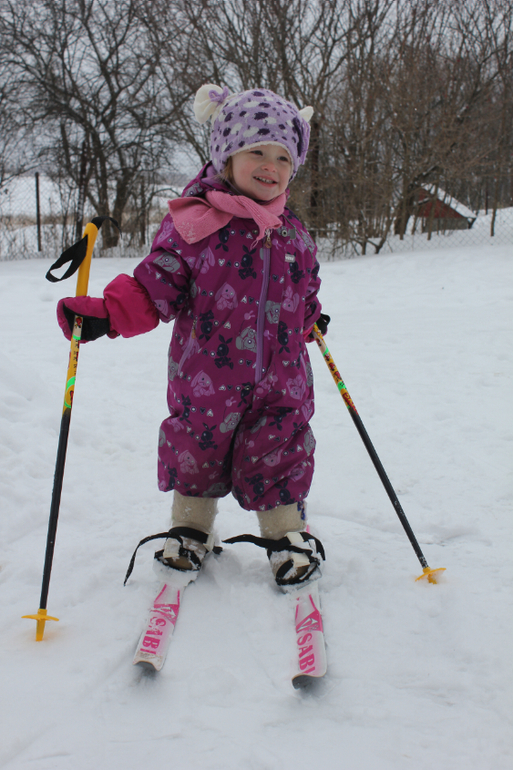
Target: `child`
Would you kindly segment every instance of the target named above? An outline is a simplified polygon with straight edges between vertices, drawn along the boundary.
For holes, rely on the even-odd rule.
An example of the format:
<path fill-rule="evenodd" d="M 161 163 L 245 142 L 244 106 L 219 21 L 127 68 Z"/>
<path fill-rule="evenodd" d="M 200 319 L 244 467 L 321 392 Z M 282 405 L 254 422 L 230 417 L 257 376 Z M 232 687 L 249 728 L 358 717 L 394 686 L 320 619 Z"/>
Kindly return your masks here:
<path fill-rule="evenodd" d="M 181 570 L 198 570 L 214 543 L 212 534 L 218 499 L 232 492 L 242 508 L 257 512 L 262 538 L 242 537 L 266 548 L 275 580 L 282 587 L 320 576 L 321 542 L 306 532 L 305 499 L 311 486 L 315 440 L 308 422 L 314 411 L 313 376 L 305 344 L 316 321 L 325 333 L 328 317 L 320 317 L 318 265 L 315 246 L 308 232 L 286 205 L 288 185 L 307 156 L 311 107 L 301 110 L 270 91 L 261 88 L 233 95 L 225 88 L 205 84 L 196 94 L 194 112 L 200 124 L 211 118 L 211 160 L 177 199 L 172 201 L 153 242 L 151 253 L 136 267 L 133 278 L 121 274 L 106 287 L 103 300 L 83 297 L 63 299 L 58 306 L 58 320 L 68 339 L 75 312 L 83 317 L 83 341 L 103 335 L 131 337 L 175 319 L 169 354 L 168 404 L 170 415 L 161 425 L 159 445 L 159 489 L 173 492 L 172 525 L 163 548 L 155 557 L 167 566 Z"/>

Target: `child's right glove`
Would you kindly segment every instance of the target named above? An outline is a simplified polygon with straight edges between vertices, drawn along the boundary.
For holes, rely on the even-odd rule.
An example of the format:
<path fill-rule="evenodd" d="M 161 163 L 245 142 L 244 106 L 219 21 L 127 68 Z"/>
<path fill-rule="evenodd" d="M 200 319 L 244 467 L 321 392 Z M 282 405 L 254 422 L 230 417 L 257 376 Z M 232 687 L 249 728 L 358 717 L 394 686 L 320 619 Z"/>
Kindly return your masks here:
<path fill-rule="evenodd" d="M 81 341 L 85 342 L 94 340 L 105 335 L 111 338 L 119 336 L 130 337 L 150 331 L 159 324 L 159 314 L 145 288 L 134 278 L 123 274 L 116 277 L 105 289 L 103 299 L 86 296 L 71 297 L 60 300 L 57 306 L 57 316 L 58 322 L 66 338 L 70 341 L 73 328 L 75 315 L 80 315 L 83 319 Z"/>
<path fill-rule="evenodd" d="M 86 342 L 94 340 L 107 334 L 111 339 L 120 336 L 118 332 L 111 328 L 109 316 L 104 299 L 94 298 L 87 296 L 79 296 L 62 299 L 57 304 L 57 316 L 58 322 L 66 338 L 70 341 L 74 323 L 75 315 L 79 315 L 83 318 L 81 338 L 81 342 Z"/>

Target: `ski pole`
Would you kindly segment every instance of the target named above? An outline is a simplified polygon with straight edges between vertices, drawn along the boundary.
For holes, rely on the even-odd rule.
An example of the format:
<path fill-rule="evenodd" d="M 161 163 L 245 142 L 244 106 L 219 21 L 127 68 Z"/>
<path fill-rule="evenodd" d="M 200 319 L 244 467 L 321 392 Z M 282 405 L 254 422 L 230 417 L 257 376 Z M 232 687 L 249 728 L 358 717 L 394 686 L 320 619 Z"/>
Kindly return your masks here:
<path fill-rule="evenodd" d="M 436 583 L 436 573 L 443 572 L 445 568 L 430 568 L 408 521 L 401 505 L 367 432 L 344 382 L 329 351 L 323 336 L 315 324 L 313 334 L 322 354 L 363 442 L 398 516 L 423 569 L 423 574 L 415 580 L 419 580 L 426 577 L 430 583 Z"/>
<path fill-rule="evenodd" d="M 38 613 L 22 617 L 37 620 L 36 633 L 36 641 L 42 641 L 46 622 L 50 620 L 57 621 L 58 618 L 47 615 L 47 601 L 53 558 L 68 440 L 82 329 L 82 316 L 75 315 L 72 333 L 62 415 L 60 429 L 48 528 L 41 594 Z M 86 225 L 82 239 L 65 251 L 49 270 L 46 277 L 53 282 L 63 280 L 71 275 L 78 269 L 76 296 L 85 296 L 87 292 L 92 254 L 97 235 L 103 221 L 111 217 L 96 217 Z M 66 273 L 60 279 L 53 276 L 51 271 L 68 262 L 72 262 Z"/>

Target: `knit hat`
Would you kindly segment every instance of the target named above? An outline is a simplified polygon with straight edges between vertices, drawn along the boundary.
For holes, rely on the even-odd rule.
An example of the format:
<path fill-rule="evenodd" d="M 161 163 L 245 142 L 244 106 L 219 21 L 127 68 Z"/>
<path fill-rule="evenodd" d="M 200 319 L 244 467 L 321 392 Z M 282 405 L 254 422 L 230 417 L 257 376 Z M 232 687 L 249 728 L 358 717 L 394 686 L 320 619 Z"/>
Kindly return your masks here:
<path fill-rule="evenodd" d="M 313 113 L 313 108 L 309 107 L 299 110 L 291 103 L 267 89 L 255 89 L 232 95 L 226 86 L 223 90 L 217 85 L 206 84 L 198 90 L 194 103 L 195 118 L 202 124 L 211 119 L 212 127 L 210 143 L 213 166 L 218 173 L 222 173 L 230 156 L 244 149 L 250 149 L 261 143 L 280 145 L 286 149 L 291 159 L 293 168 L 291 179 L 295 176 L 299 168 L 305 161 L 310 135 L 309 121 Z"/>

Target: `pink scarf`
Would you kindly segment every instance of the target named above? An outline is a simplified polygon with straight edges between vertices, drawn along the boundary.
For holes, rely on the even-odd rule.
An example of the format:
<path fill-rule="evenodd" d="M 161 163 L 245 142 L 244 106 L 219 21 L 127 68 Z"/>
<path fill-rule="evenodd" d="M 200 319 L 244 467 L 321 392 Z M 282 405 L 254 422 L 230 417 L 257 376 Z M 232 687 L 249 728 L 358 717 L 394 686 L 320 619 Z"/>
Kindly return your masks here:
<path fill-rule="evenodd" d="M 175 226 L 182 238 L 189 244 L 195 243 L 226 226 L 234 216 L 253 219 L 260 229 L 256 241 L 264 237 L 266 230 L 279 227 L 281 222 L 278 216 L 282 214 L 286 203 L 286 194 L 283 193 L 268 203 L 260 204 L 245 196 L 233 196 L 221 191 L 212 191 L 206 192 L 206 200 L 197 197 L 181 198 L 168 201 L 168 206 Z"/>

